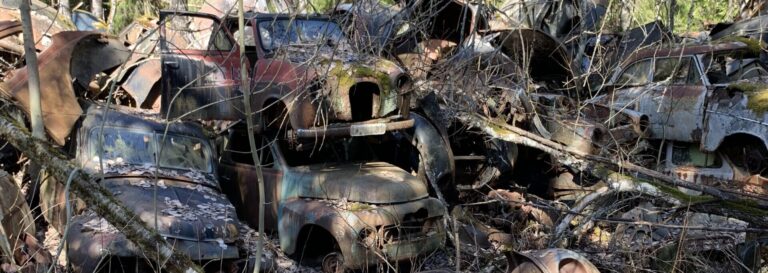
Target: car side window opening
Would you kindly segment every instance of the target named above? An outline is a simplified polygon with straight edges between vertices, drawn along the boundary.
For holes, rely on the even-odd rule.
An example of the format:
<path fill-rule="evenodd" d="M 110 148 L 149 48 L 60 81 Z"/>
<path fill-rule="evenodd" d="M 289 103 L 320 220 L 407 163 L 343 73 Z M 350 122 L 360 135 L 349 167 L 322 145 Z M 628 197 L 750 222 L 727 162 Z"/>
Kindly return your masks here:
<path fill-rule="evenodd" d="M 718 168 L 722 166 L 722 158 L 716 153 L 709 153 L 700 151 L 696 145 L 683 145 L 673 144 L 672 155 L 672 163 L 677 166 L 705 168 Z"/>
<path fill-rule="evenodd" d="M 649 83 L 648 74 L 651 67 L 651 60 L 644 60 L 635 63 L 626 68 L 620 76 L 617 81 L 617 85 L 622 86 L 633 86 L 644 85 Z"/>
<path fill-rule="evenodd" d="M 726 55 L 710 55 L 706 58 L 707 64 L 705 68 L 707 78 L 711 84 L 720 84 L 728 82 L 727 65 Z"/>
<path fill-rule="evenodd" d="M 700 75 L 696 66 L 691 57 L 671 57 L 667 58 L 662 58 L 656 59 L 654 67 L 653 80 L 654 84 L 668 80 L 668 84 L 675 85 L 698 85 L 702 84 Z"/>
<path fill-rule="evenodd" d="M 169 44 L 169 50 L 210 50 L 214 49 L 223 50 L 231 50 L 233 45 L 223 28 L 219 28 L 213 19 L 179 15 L 172 15 L 166 19 L 164 23 L 165 31 L 165 42 Z"/>
<path fill-rule="evenodd" d="M 239 30 L 234 31 L 234 36 L 238 44 L 243 44 L 247 47 L 255 47 L 256 43 L 255 38 L 253 34 L 253 30 L 252 26 L 245 26 L 244 29 L 244 40 L 245 41 L 241 40 L 241 36 Z"/>
<path fill-rule="evenodd" d="M 245 49 L 244 53 L 252 65 L 255 65 L 258 59 L 257 44 L 256 37 L 254 33 L 254 27 L 250 24 L 250 20 L 247 20 L 247 24 L 244 28 L 244 37 L 241 37 L 239 29 L 237 27 L 231 28 L 236 42 L 239 45 L 244 45 Z"/>
<path fill-rule="evenodd" d="M 226 51 L 230 51 L 233 49 L 234 45 L 230 38 L 227 34 L 226 30 L 222 27 L 217 27 L 216 35 L 212 36 L 212 41 L 210 44 L 210 50 Z"/>
<path fill-rule="evenodd" d="M 709 54 L 704 57 L 706 75 L 711 84 L 722 84 L 734 81 L 756 77 L 768 76 L 768 71 L 761 65 L 757 59 L 743 52 L 725 52 L 727 53 Z"/>

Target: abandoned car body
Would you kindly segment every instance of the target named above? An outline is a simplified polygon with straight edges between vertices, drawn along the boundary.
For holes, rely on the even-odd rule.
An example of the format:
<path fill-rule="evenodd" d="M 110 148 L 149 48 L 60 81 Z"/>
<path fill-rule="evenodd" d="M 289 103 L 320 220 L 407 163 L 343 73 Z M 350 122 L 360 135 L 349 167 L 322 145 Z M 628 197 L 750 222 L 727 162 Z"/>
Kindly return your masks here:
<path fill-rule="evenodd" d="M 260 114 L 264 127 L 290 127 L 297 137 L 317 137 L 339 135 L 381 134 L 386 131 L 408 128 L 414 124 L 408 117 L 410 77 L 394 63 L 376 57 L 349 51 L 346 39 L 337 25 L 324 17 L 293 17 L 286 15 L 262 14 L 249 14 L 244 41 L 249 61 L 253 112 Z M 163 86 L 162 111 L 175 118 L 183 114 L 187 118 L 224 119 L 235 120 L 244 118 L 239 86 L 240 78 L 239 48 L 229 29 L 234 29 L 236 18 L 228 18 L 223 26 L 217 18 L 201 13 L 177 13 L 161 11 L 161 35 Z M 189 45 L 185 48 L 167 42 L 176 35 L 194 35 L 173 28 L 174 22 L 194 26 L 195 20 L 206 21 L 212 26 L 211 42 L 203 45 Z"/>
<path fill-rule="evenodd" d="M 233 206 L 221 192 L 216 177 L 215 151 L 200 129 L 193 124 L 181 123 L 167 124 L 151 120 L 139 114 L 126 112 L 126 109 L 106 109 L 102 106 L 92 105 L 86 111 L 81 127 L 77 128 L 72 147 L 76 163 L 82 167 L 84 171 L 103 174 L 99 183 L 129 209 L 134 211 L 141 221 L 154 228 L 171 244 L 194 260 L 205 262 L 214 261 L 233 262 L 240 257 L 239 249 L 235 244 L 239 231 L 239 223 Z M 119 229 L 86 208 L 78 201 L 70 201 L 72 217 L 67 217 L 66 204 L 69 199 L 65 193 L 64 184 L 48 178 L 41 186 L 41 203 L 47 221 L 62 234 L 66 234 L 68 259 L 78 272 L 96 272 L 103 269 L 115 271 L 136 266 L 143 267 L 142 254 L 136 247 Z"/>
<path fill-rule="evenodd" d="M 631 55 L 615 73 L 606 93 L 595 98 L 590 102 L 618 109 L 627 108 L 649 116 L 649 138 L 698 143 L 702 151 L 713 152 L 722 147 L 735 147 L 738 153 L 729 157 L 740 165 L 750 163 L 749 169 L 752 173 L 762 171 L 768 158 L 766 147 L 768 140 L 768 118 L 765 114 L 764 103 L 760 98 L 763 90 L 755 87 L 747 88 L 737 81 L 757 79 L 768 74 L 761 63 L 754 60 L 760 54 L 743 42 L 728 42 L 706 45 L 686 45 L 679 47 L 641 50 Z"/>
<path fill-rule="evenodd" d="M 697 184 L 701 184 L 711 186 L 721 186 L 758 194 L 766 194 L 765 186 L 768 185 L 768 180 L 759 175 L 752 175 L 745 169 L 736 165 L 725 153 L 719 151 L 715 152 L 701 152 L 695 144 L 670 142 L 665 145 L 662 162 L 658 169 L 664 173 L 685 181 Z M 678 188 L 683 192 L 689 194 L 701 194 L 698 192 L 682 188 Z"/>
<path fill-rule="evenodd" d="M 284 252 L 304 262 L 321 264 L 324 272 L 338 272 L 342 269 L 358 269 L 388 261 L 399 261 L 413 259 L 442 247 L 445 236 L 442 217 L 446 209 L 436 198 L 430 198 L 425 183 L 413 175 L 396 166 L 381 161 L 371 160 L 370 152 L 365 150 L 365 138 L 335 139 L 306 150 L 298 151 L 286 147 L 288 141 L 257 136 L 261 145 L 258 151 L 264 176 L 265 213 L 264 220 L 266 229 L 277 230 L 281 247 Z M 222 184 L 240 209 L 239 213 L 253 226 L 258 225 L 258 209 L 259 199 L 256 169 L 248 142 L 245 126 L 230 128 L 222 153 L 219 172 L 222 176 Z M 345 145 L 356 148 L 345 150 Z"/>

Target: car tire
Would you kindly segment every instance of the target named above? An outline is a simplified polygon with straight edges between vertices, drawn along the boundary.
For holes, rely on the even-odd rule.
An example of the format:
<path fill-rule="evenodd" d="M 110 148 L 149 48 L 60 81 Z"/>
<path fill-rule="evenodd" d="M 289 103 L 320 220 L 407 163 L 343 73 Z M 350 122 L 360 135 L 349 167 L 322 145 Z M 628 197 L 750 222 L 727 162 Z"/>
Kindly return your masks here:
<path fill-rule="evenodd" d="M 321 267 L 323 273 L 342 273 L 346 271 L 344 265 L 344 259 L 342 254 L 338 251 L 334 251 L 324 256 L 322 260 Z"/>

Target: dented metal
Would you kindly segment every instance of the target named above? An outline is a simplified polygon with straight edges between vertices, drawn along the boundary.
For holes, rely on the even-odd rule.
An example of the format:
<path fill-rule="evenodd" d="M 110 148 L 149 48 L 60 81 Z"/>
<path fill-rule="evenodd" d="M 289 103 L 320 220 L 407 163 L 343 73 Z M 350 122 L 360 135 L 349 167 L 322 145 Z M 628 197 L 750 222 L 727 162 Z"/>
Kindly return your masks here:
<path fill-rule="evenodd" d="M 758 96 L 763 89 L 758 89 L 751 93 L 737 88 L 741 78 L 748 79 L 766 75 L 766 69 L 761 65 L 755 64 L 747 75 L 738 65 L 758 56 L 748 45 L 740 42 L 727 42 L 708 45 L 687 45 L 670 48 L 646 49 L 632 54 L 614 74 L 609 92 L 595 98 L 592 102 L 619 109 L 624 108 L 639 112 L 649 117 L 650 138 L 699 143 L 702 150 L 709 152 L 715 151 L 730 137 L 740 135 L 748 136 L 758 140 L 764 148 L 768 140 L 768 121 L 765 113 L 759 110 L 762 106 L 757 97 L 751 103 L 749 96 Z M 673 72 L 665 72 L 658 69 L 654 72 L 648 64 L 654 60 L 659 68 L 659 62 L 676 62 L 680 60 L 685 64 Z M 625 82 L 627 68 L 633 65 L 644 68 L 640 78 Z M 681 70 L 687 75 L 683 78 L 677 77 Z M 672 75 L 660 79 L 659 75 Z"/>
<path fill-rule="evenodd" d="M 350 51 L 346 43 L 346 39 L 334 23 L 323 17 L 305 17 L 293 18 L 287 15 L 263 14 L 249 14 L 247 24 L 246 43 L 251 79 L 252 105 L 264 124 L 256 129 L 274 126 L 288 126 L 294 129 L 312 132 L 324 132 L 328 125 L 349 128 L 354 123 L 399 115 L 401 120 L 407 120 L 409 100 L 410 77 L 394 63 L 368 55 Z M 174 117 L 235 120 L 244 118 L 240 86 L 240 68 L 238 42 L 232 37 L 234 18 L 228 18 L 223 22 L 212 16 L 200 13 L 181 13 L 168 11 L 161 14 L 161 38 L 163 77 L 162 112 Z M 172 37 L 173 27 L 166 21 L 175 19 L 186 18 L 209 21 L 216 33 L 211 48 L 184 49 L 168 41 Z M 304 28 L 305 24 L 308 32 L 300 37 L 314 37 L 319 34 L 323 41 L 309 41 L 309 46 L 298 40 L 297 28 Z M 328 33 L 310 33 L 322 29 Z M 286 26 L 272 29 L 275 24 Z M 262 37 L 265 32 L 272 36 Z M 318 30 L 308 28 L 321 26 Z M 403 125 L 392 124 L 393 128 Z"/>
<path fill-rule="evenodd" d="M 302 161 L 301 156 L 281 146 L 281 140 L 266 140 L 259 150 L 263 166 L 265 197 L 265 228 L 277 231 L 282 250 L 290 255 L 312 261 L 336 249 L 343 255 L 345 268 L 357 269 L 387 261 L 398 261 L 411 259 L 430 252 L 442 246 L 445 234 L 441 224 L 445 208 L 438 199 L 430 198 L 425 183 L 417 177 L 394 165 L 375 161 L 334 163 L 330 158 L 321 163 L 293 166 L 296 161 Z M 234 202 L 240 207 L 241 214 L 250 225 L 257 226 L 259 217 L 258 211 L 259 197 L 254 163 L 248 163 L 250 154 L 242 144 L 247 136 L 241 129 L 231 129 L 220 163 L 224 187 L 240 198 Z"/>
<path fill-rule="evenodd" d="M 87 110 L 76 135 L 74 158 L 84 171 L 101 174 L 99 183 L 138 216 L 139 220 L 152 227 L 181 252 L 185 253 L 194 260 L 203 261 L 237 259 L 240 255 L 235 242 L 238 238 L 240 225 L 234 207 L 219 188 L 213 156 L 215 151 L 198 126 L 186 123 L 174 123 L 168 124 L 154 120 L 138 112 L 124 108 L 110 109 L 97 105 L 91 105 Z M 141 252 L 120 230 L 86 208 L 72 196 L 72 218 L 66 218 L 64 184 L 49 178 L 41 187 L 41 201 L 46 220 L 61 233 L 67 231 L 67 255 L 78 272 L 94 272 L 104 260 L 142 257 Z"/>
<path fill-rule="evenodd" d="M 41 105 L 43 110 L 43 122 L 46 130 L 57 145 L 64 145 L 77 120 L 83 112 L 77 100 L 79 94 L 78 90 L 86 90 L 95 74 L 114 68 L 126 61 L 130 52 L 115 38 L 94 32 L 88 32 L 66 31 L 53 36 L 53 44 L 39 56 L 40 72 Z M 28 76 L 25 67 L 12 72 L 12 77 L 0 84 L 0 92 L 4 96 L 17 102 L 25 112 L 29 112 Z"/>

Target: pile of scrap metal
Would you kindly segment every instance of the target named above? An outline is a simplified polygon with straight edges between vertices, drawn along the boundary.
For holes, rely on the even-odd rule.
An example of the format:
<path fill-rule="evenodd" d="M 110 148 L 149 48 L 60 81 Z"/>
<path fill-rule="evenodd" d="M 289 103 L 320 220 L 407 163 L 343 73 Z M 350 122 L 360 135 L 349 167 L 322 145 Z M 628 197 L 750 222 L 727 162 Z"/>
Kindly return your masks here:
<path fill-rule="evenodd" d="M 277 232 L 282 250 L 304 264 L 320 265 L 327 273 L 413 259 L 443 247 L 445 234 L 443 214 L 447 210 L 438 199 L 429 197 L 427 185 L 420 179 L 432 166 L 401 160 L 412 155 L 392 153 L 401 143 L 415 139 L 424 142 L 434 131 L 406 137 L 399 132 L 426 122 L 422 116 L 409 114 L 411 79 L 397 64 L 372 56 L 328 54 L 322 62 L 310 63 L 300 59 L 305 42 L 315 42 L 323 50 L 336 50 L 322 37 L 290 41 L 277 38 L 294 36 L 297 29 L 317 25 L 333 31 L 335 24 L 323 17 L 307 17 L 299 20 L 283 15 L 248 14 L 249 29 L 264 28 L 265 23 L 286 25 L 256 40 L 266 44 L 248 47 L 255 74 L 251 72 L 255 98 L 250 102 L 261 115 L 257 121 L 260 150 L 272 150 L 262 157 L 262 166 L 244 161 L 241 143 L 248 143 L 249 132 L 242 122 L 233 122 L 216 136 L 224 142 L 219 148 L 211 144 L 197 125 L 179 120 L 241 120 L 247 116 L 242 111 L 238 42 L 231 33 L 233 18 L 220 19 L 203 13 L 162 11 L 160 32 L 155 34 L 159 47 L 138 42 L 130 49 L 115 37 L 95 32 L 71 31 L 53 35 L 53 44 L 39 55 L 42 109 L 60 109 L 43 113 L 43 124 L 53 143 L 66 148 L 67 155 L 85 171 L 101 175 L 100 184 L 147 224 L 162 222 L 157 231 L 194 260 L 215 268 L 223 261 L 228 271 L 237 271 L 244 253 L 238 247 L 239 219 L 258 227 L 260 217 L 252 171 L 264 169 L 271 207 L 267 212 L 267 229 Z M 108 269 L 129 261 L 138 261 L 137 268 L 148 269 L 153 263 L 144 263 L 138 248 L 114 226 L 66 194 L 63 181 L 48 180 L 41 186 L 40 201 L 46 221 L 67 239 L 67 256 L 76 272 L 90 272 Z M 97 101 L 105 98 L 106 74 L 121 77 L 143 70 L 140 64 L 127 73 L 125 66 L 147 62 L 146 55 L 135 52 L 152 53 L 156 48 L 160 51 L 159 74 L 161 113 L 109 106 Z M 0 93 L 28 115 L 29 109 L 27 71 L 21 68 L 0 85 Z M 381 152 L 384 159 L 352 149 L 348 145 L 361 148 L 367 145 Z M 154 197 L 165 198 L 153 214 L 149 205 Z M 336 26 L 335 45 L 343 47 L 344 38 Z M 220 171 L 213 160 L 218 149 L 223 154 Z M 134 92 L 125 96 L 135 101 L 129 106 L 140 107 Z M 153 30 L 139 37 L 151 40 Z M 219 170 L 227 183 L 219 185 Z M 305 246 L 307 240 L 323 244 Z M 264 31 L 247 33 L 252 37 Z M 313 119 L 320 112 L 324 119 Z M 409 173 L 418 169 L 421 176 Z M 237 206 L 229 204 L 230 197 Z"/>
<path fill-rule="evenodd" d="M 632 271 L 643 268 L 691 267 L 692 261 L 711 254 L 705 266 L 754 269 L 762 243 L 747 240 L 755 227 L 766 228 L 764 213 L 750 210 L 764 205 L 768 164 L 766 98 L 764 52 L 745 39 L 674 46 L 677 40 L 658 21 L 618 34 L 607 34 L 598 29 L 607 6 L 603 1 L 508 1 L 498 8 L 459 0 L 406 0 L 390 6 L 374 0 L 337 5 L 328 16 L 247 12 L 243 34 L 224 0 L 208 4 L 213 13 L 161 11 L 159 21 L 139 19 L 116 38 L 97 32 L 65 31 L 52 35 L 39 55 L 43 110 L 45 128 L 52 143 L 66 148 L 68 156 L 87 172 L 102 173 L 101 184 L 148 224 L 161 221 L 158 231 L 198 262 L 221 260 L 234 271 L 250 253 L 240 240 L 261 224 L 274 235 L 283 255 L 328 273 L 377 267 L 398 270 L 402 262 L 438 253 L 454 255 L 458 267 L 469 271 L 554 272 Z M 61 183 L 48 181 L 41 191 L 45 220 L 67 239 L 73 268 L 88 272 L 111 265 L 98 262 L 132 259 L 140 255 L 134 245 L 114 227 L 65 194 Z M 27 114 L 29 102 L 26 69 L 7 72 L 0 94 Z M 24 54 L 3 43 L 19 35 L 18 21 L 0 22 L 0 47 L 18 56 Z M 749 202 L 726 202 L 701 192 L 710 189 L 749 196 Z M 738 23 L 712 37 L 762 35 Z M 658 183 L 660 175 L 689 186 L 679 188 Z M 24 259 L 3 258 L 5 268 L 35 255 L 27 253 Z M 163 198 L 153 212 L 151 191 Z M 522 251 L 556 247 L 578 249 L 582 254 L 562 249 Z M 447 251 L 445 237 L 458 252 Z M 35 257 L 35 263 L 47 263 L 46 257 Z M 16 254 L 12 244 L 3 251 Z"/>
<path fill-rule="evenodd" d="M 539 6 L 525 2 L 504 4 L 503 14 L 489 6 L 454 0 L 420 1 L 406 1 L 394 6 L 385 6 L 377 1 L 358 1 L 353 4 L 341 5 L 331 13 L 337 21 L 346 25 L 345 29 L 356 45 L 401 63 L 414 78 L 415 111 L 424 112 L 430 121 L 436 125 L 450 145 L 455 182 L 444 181 L 465 189 L 476 189 L 498 180 L 502 175 L 510 173 L 518 160 L 518 148 L 513 144 L 495 141 L 488 145 L 484 136 L 459 117 L 477 114 L 490 121 L 498 121 L 528 130 L 546 138 L 589 153 L 608 155 L 627 145 L 634 145 L 644 134 L 647 116 L 627 109 L 610 109 L 603 105 L 588 104 L 589 111 L 582 111 L 585 106 L 576 100 L 582 92 L 574 80 L 582 74 L 578 58 L 579 45 L 566 45 L 562 42 L 596 27 L 605 8 L 604 3 L 588 2 L 578 4 L 565 1 L 562 7 L 549 3 Z M 660 39 L 660 30 L 649 41 L 622 45 L 624 52 Z M 551 9 L 566 9 L 566 13 L 546 12 Z M 566 18 L 549 18 L 558 14 L 574 16 Z M 608 114 L 612 122 L 602 123 Z M 582 23 L 575 18 L 590 18 Z M 533 10 L 519 10 L 522 6 Z"/>
<path fill-rule="evenodd" d="M 18 3 L 14 5 L 13 1 L 2 1 L 0 4 L 0 78 L 5 77 L 8 72 L 23 65 L 23 61 L 24 49 L 21 37 L 21 20 L 18 8 Z M 38 51 L 42 51 L 52 45 L 52 36 L 63 31 L 74 30 L 75 28 L 69 18 L 65 18 L 57 13 L 56 9 L 42 2 L 36 0 L 31 2 L 32 27 L 35 40 L 35 47 Z"/>
<path fill-rule="evenodd" d="M 765 74 L 764 65 L 758 60 L 763 53 L 749 41 L 702 45 L 683 44 L 658 21 L 618 34 L 608 34 L 596 29 L 606 6 L 598 2 L 543 2 L 515 1 L 497 11 L 479 4 L 448 0 L 398 2 L 394 7 L 374 1 L 362 1 L 338 6 L 331 14 L 345 29 L 355 46 L 399 62 L 414 76 L 415 112 L 423 113 L 448 143 L 454 181 L 440 181 L 439 186 L 447 200 L 456 204 L 489 202 L 488 197 L 478 198 L 474 193 L 499 188 L 526 193 L 527 200 L 543 207 L 553 216 L 527 207 L 524 218 L 538 223 L 555 223 L 536 228 L 536 243 L 560 242 L 553 233 L 555 226 L 572 224 L 561 216 L 570 209 L 566 204 L 578 204 L 594 193 L 612 189 L 615 185 L 606 180 L 604 169 L 585 159 L 573 161 L 571 155 L 595 155 L 607 162 L 635 162 L 647 173 L 662 172 L 687 183 L 702 184 L 751 196 L 765 193 L 765 139 L 761 80 L 753 80 Z M 511 213 L 497 217 L 487 212 L 499 210 L 485 207 L 474 212 L 487 219 L 464 221 L 469 234 L 483 233 L 487 241 L 494 234 L 515 234 L 530 229 L 509 227 Z M 684 202 L 702 192 L 654 186 L 649 196 L 670 195 Z M 753 25 L 752 30 L 726 31 L 730 36 L 761 36 L 758 18 L 755 23 L 737 23 L 733 26 Z M 683 215 L 683 219 L 717 218 L 724 213 L 705 209 L 706 215 Z M 718 245 L 729 251 L 750 242 L 738 239 Z M 690 248 L 689 253 L 712 253 L 712 248 Z M 633 70 L 638 75 L 628 84 L 622 75 Z M 503 134 L 512 135 L 513 143 L 492 139 Z M 603 222 L 590 220 L 583 232 Z M 732 228 L 728 236 L 740 233 L 746 226 Z M 585 237 L 561 245 L 576 247 Z M 762 227 L 754 214 L 748 225 Z M 452 193 L 445 188 L 460 190 L 456 199 L 450 199 Z M 618 249 L 612 245 L 601 250 L 609 253 Z M 641 176 L 630 179 L 636 183 L 648 178 Z M 622 233 L 614 224 L 609 233 Z M 470 246 L 467 254 L 476 256 L 475 248 Z M 631 67 L 645 59 L 646 66 Z M 605 263 L 601 267 L 613 268 L 615 264 Z M 682 57 L 683 63 L 668 61 Z M 586 29 L 597 32 L 582 35 Z"/>
<path fill-rule="evenodd" d="M 49 253 L 42 246 L 35 236 L 36 225 L 32 217 L 31 211 L 26 202 L 26 198 L 10 175 L 2 170 L 0 177 L 0 271 L 5 272 L 41 272 L 49 267 L 51 263 L 51 258 Z"/>
<path fill-rule="evenodd" d="M 248 243 L 242 240 L 249 230 L 238 218 L 234 207 L 221 191 L 215 159 L 216 148 L 198 124 L 189 122 L 167 122 L 153 114 L 129 108 L 111 106 L 91 100 L 97 75 L 107 75 L 119 69 L 131 56 L 130 50 L 117 38 L 99 32 L 79 31 L 65 31 L 52 36 L 52 44 L 38 55 L 42 109 L 55 109 L 43 112 L 43 123 L 49 141 L 62 148 L 62 152 L 84 172 L 99 174 L 99 184 L 123 206 L 136 214 L 145 225 L 152 226 L 179 251 L 206 267 L 237 271 L 253 265 Z M 48 176 L 37 188 L 30 188 L 30 192 L 39 191 L 39 203 L 42 219 L 59 234 L 64 236 L 54 255 L 65 253 L 70 267 L 77 272 L 113 272 L 121 268 L 140 268 L 151 271 L 152 261 L 142 259 L 146 255 L 129 237 L 92 210 L 81 200 L 68 193 L 68 183 Z M 47 250 L 38 253 L 34 230 L 36 223 L 25 217 L 31 217 L 24 195 L 10 195 L 17 192 L 15 183 L 11 181 L 12 187 L 2 186 L 3 202 L 16 202 L 2 205 L 3 235 L 3 272 L 14 272 L 18 269 L 33 268 L 35 264 L 51 264 Z M 0 96 L 28 116 L 29 111 L 28 80 L 27 70 L 23 67 L 11 73 L 11 77 L 0 84 Z M 261 264 L 264 270 L 275 267 L 269 263 L 274 254 L 267 250 Z M 19 124 L 27 123 L 23 117 Z"/>

